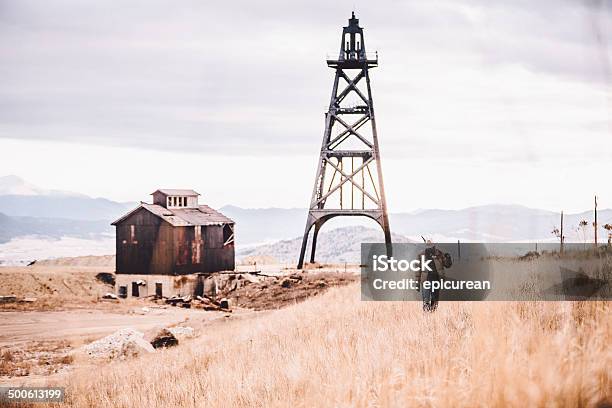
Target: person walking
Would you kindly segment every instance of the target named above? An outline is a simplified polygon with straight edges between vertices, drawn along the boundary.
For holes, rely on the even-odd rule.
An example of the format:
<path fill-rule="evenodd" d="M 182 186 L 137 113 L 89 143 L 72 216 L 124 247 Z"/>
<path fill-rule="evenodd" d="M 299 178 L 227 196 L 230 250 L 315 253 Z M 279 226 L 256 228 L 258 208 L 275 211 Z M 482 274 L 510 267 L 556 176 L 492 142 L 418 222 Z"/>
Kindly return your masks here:
<path fill-rule="evenodd" d="M 440 294 L 440 289 L 432 290 L 432 282 L 444 279 L 444 269 L 452 267 L 452 259 L 449 253 L 445 253 L 440 250 L 433 244 L 431 240 L 427 240 L 425 250 L 420 255 L 424 256 L 426 260 L 431 260 L 430 267 L 430 271 L 422 271 L 417 272 L 417 291 L 422 290 L 423 310 L 426 312 L 434 312 L 438 306 Z M 430 282 L 426 285 L 422 285 L 425 281 Z"/>

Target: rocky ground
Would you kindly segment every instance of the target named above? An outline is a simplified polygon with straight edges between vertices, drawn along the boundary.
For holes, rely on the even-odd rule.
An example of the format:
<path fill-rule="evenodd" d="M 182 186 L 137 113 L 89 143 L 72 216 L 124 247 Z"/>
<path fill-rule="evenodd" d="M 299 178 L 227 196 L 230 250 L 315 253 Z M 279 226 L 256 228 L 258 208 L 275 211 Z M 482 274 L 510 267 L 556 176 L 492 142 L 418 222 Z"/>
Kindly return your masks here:
<path fill-rule="evenodd" d="M 2 324 L 0 335 L 0 378 L 4 384 L 41 384 L 51 377 L 61 377 L 80 367 L 97 366 L 101 361 L 131 358 L 144 353 L 151 353 L 158 347 L 174 346 L 210 331 L 211 327 L 225 322 L 251 318 L 268 310 L 280 308 L 323 293 L 329 288 L 357 281 L 357 267 L 342 265 L 310 265 L 304 272 L 272 265 L 241 265 L 236 274 L 218 273 L 209 277 L 217 282 L 218 291 L 199 298 L 193 297 L 187 301 L 171 302 L 167 299 L 142 298 L 138 299 L 104 299 L 105 294 L 114 292 L 112 268 L 105 257 L 83 257 L 43 262 L 27 267 L 0 267 L 0 317 Z"/>

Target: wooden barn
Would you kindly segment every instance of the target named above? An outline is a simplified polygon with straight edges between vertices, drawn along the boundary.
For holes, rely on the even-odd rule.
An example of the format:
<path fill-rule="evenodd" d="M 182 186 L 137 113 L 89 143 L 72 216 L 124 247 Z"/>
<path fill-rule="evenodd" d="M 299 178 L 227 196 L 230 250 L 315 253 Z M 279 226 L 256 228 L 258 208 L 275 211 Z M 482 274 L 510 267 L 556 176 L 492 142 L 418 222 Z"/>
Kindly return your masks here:
<path fill-rule="evenodd" d="M 119 295 L 144 296 L 155 294 L 161 296 L 183 295 L 192 292 L 197 280 L 194 274 L 235 269 L 234 238 L 234 222 L 219 212 L 207 206 L 198 204 L 198 193 L 192 190 L 162 189 L 152 192 L 153 204 L 142 203 L 136 208 L 111 224 L 116 227 L 116 278 Z"/>

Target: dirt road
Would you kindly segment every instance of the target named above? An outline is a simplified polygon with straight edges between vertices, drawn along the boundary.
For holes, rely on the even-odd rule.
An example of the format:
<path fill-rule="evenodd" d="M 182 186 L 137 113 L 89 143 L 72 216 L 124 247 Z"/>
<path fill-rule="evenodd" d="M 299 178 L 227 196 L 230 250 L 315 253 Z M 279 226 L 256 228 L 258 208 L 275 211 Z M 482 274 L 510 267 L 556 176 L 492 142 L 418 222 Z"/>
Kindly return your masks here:
<path fill-rule="evenodd" d="M 20 343 L 35 341 L 84 338 L 91 339 L 99 338 L 125 327 L 130 327 L 143 332 L 158 326 L 169 326 L 189 319 L 190 325 L 199 326 L 202 322 L 222 318 L 223 314 L 179 308 L 170 308 L 162 309 L 150 308 L 149 312 L 138 311 L 139 314 L 111 313 L 98 310 L 42 311 L 21 312 L 15 311 L 0 312 L 0 346 L 13 346 Z"/>

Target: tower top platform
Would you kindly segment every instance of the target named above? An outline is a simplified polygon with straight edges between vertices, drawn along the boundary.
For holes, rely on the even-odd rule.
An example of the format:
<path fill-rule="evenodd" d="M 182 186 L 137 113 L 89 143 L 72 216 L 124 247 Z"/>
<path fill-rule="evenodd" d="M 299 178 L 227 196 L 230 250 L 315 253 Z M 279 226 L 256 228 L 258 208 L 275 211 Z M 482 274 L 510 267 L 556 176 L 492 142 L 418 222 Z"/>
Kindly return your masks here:
<path fill-rule="evenodd" d="M 374 67 L 378 66 L 378 52 L 369 55 L 366 53 L 365 42 L 363 32 L 363 28 L 359 26 L 359 19 L 356 18 L 353 11 L 351 17 L 348 21 L 350 23 L 343 28 L 340 51 L 337 59 L 327 59 L 328 67 L 346 69 L 360 69 Z"/>

